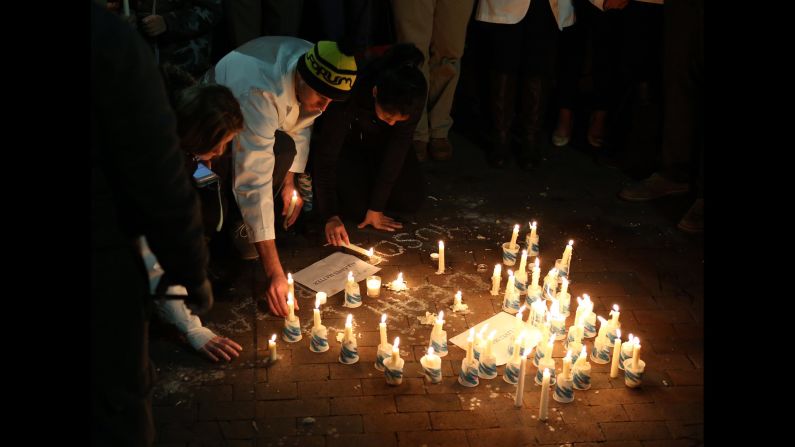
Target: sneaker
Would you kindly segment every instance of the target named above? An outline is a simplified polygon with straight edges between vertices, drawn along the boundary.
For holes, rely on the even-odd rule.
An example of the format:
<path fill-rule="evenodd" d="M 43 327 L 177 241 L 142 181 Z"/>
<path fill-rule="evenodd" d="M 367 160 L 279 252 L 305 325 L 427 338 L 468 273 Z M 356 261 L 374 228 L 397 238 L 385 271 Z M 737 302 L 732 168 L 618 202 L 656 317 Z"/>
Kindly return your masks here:
<path fill-rule="evenodd" d="M 437 161 L 442 161 L 451 160 L 453 153 L 453 148 L 448 139 L 446 138 L 431 138 L 430 142 L 428 146 L 428 152 L 431 158 Z"/>
<path fill-rule="evenodd" d="M 689 192 L 689 184 L 677 182 L 668 179 L 657 173 L 654 173 L 649 177 L 637 183 L 624 187 L 619 193 L 619 197 L 628 201 L 647 201 L 670 195 L 682 194 Z"/>
<path fill-rule="evenodd" d="M 422 162 L 427 159 L 428 151 L 427 153 L 428 142 L 419 140 L 413 140 L 413 147 L 415 151 L 418 161 Z"/>
<path fill-rule="evenodd" d="M 677 226 L 680 230 L 693 234 L 703 233 L 704 224 L 703 209 L 703 198 L 700 198 L 695 200 L 695 201 L 683 218 L 679 222 Z"/>
<path fill-rule="evenodd" d="M 247 228 L 242 222 L 237 225 L 232 227 L 233 229 L 233 242 L 242 260 L 255 260 L 259 257 L 255 247 L 248 239 Z"/>

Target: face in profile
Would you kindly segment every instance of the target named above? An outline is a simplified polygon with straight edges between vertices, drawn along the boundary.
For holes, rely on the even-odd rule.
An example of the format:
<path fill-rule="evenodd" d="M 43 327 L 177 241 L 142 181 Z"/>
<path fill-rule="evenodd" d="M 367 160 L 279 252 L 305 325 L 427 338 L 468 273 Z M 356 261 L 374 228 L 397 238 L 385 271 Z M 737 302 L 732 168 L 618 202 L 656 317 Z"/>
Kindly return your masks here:
<path fill-rule="evenodd" d="M 197 158 L 203 161 L 208 161 L 220 157 L 224 153 L 227 146 L 229 142 L 237 136 L 238 132 L 229 132 L 220 143 L 207 152 L 202 154 L 196 154 Z"/>
<path fill-rule="evenodd" d="M 332 100 L 325 96 L 320 94 L 305 83 L 299 74 L 297 74 L 298 85 L 297 92 L 298 100 L 301 105 L 301 109 L 307 112 L 311 113 L 324 112 Z"/>

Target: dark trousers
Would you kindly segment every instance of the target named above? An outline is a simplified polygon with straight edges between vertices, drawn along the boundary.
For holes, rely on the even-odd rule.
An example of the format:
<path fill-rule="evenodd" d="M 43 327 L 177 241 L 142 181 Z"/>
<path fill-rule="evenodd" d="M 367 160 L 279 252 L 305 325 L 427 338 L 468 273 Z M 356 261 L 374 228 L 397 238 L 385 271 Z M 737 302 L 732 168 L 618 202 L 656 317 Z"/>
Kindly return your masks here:
<path fill-rule="evenodd" d="M 363 141 L 356 143 L 348 139 L 341 152 L 338 165 L 337 188 L 338 201 L 342 218 L 361 221 L 370 207 L 370 194 L 373 189 L 380 167 L 381 158 L 378 152 L 378 148 L 382 141 Z M 408 150 L 403 165 L 391 191 L 384 211 L 387 215 L 391 212 L 398 213 L 414 213 L 420 208 L 426 196 L 425 180 L 414 150 Z"/>
<path fill-rule="evenodd" d="M 92 446 L 150 446 L 154 440 L 154 427 L 151 410 L 152 390 L 155 374 L 149 358 L 148 343 L 148 317 L 151 303 L 147 273 L 137 247 L 131 242 L 130 247 L 92 251 L 91 262 L 91 363 L 91 406 Z"/>
<path fill-rule="evenodd" d="M 666 177 L 682 181 L 695 178 L 697 193 L 702 194 L 703 180 L 703 151 L 703 63 L 704 59 L 703 46 L 704 39 L 703 30 L 703 0 L 667 0 L 664 6 L 665 25 L 664 104 L 663 140 L 662 145 L 663 173 Z"/>

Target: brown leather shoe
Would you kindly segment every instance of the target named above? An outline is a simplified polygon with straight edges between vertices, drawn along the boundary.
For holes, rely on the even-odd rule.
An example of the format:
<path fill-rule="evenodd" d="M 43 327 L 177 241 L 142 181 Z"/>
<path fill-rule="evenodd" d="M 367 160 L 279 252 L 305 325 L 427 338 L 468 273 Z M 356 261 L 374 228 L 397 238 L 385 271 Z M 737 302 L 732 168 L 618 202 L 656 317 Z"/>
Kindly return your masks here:
<path fill-rule="evenodd" d="M 412 145 L 415 151 L 418 161 L 422 162 L 427 159 L 428 151 L 428 142 L 419 140 L 413 140 Z"/>
<path fill-rule="evenodd" d="M 443 161 L 450 160 L 453 154 L 453 148 L 448 139 L 446 138 L 431 138 L 428 148 L 429 155 L 435 160 L 439 161 Z"/>

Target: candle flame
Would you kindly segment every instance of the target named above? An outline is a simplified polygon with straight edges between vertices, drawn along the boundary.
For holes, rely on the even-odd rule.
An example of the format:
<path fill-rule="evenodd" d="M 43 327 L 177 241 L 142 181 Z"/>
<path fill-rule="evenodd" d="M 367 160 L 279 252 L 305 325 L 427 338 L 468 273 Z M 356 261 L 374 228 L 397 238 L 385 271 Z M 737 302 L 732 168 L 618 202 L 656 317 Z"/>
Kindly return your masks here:
<path fill-rule="evenodd" d="M 573 240 L 570 240 L 568 243 L 569 248 L 570 247 L 573 246 Z"/>
<path fill-rule="evenodd" d="M 617 339 L 620 341 L 621 337 L 621 330 L 619 329 L 617 329 L 616 332 Z"/>
<path fill-rule="evenodd" d="M 597 316 L 598 321 L 599 319 L 600 325 L 600 326 L 605 324 L 607 321 L 606 319 L 601 316 Z"/>
<path fill-rule="evenodd" d="M 437 320 L 439 323 L 443 323 L 443 319 L 444 313 L 443 311 L 440 311 L 438 317 L 437 316 Z"/>
<path fill-rule="evenodd" d="M 582 348 L 580 356 L 586 356 L 586 348 L 584 344 L 582 347 Z"/>
<path fill-rule="evenodd" d="M 381 318 L 381 323 L 385 323 L 387 318 L 387 315 L 384 313 Z"/>
<path fill-rule="evenodd" d="M 616 304 L 613 305 L 613 310 L 616 312 L 620 311 L 619 310 L 619 306 Z"/>
<path fill-rule="evenodd" d="M 564 360 L 566 359 L 571 360 L 571 349 L 568 349 L 567 352 L 566 357 L 565 355 Z"/>
<path fill-rule="evenodd" d="M 287 301 L 288 305 L 290 305 L 294 303 L 294 298 L 292 293 L 290 292 L 288 292 L 287 297 Z"/>
<path fill-rule="evenodd" d="M 469 343 L 474 341 L 474 328 L 471 328 L 469 331 L 469 335 L 467 339 Z"/>
<path fill-rule="evenodd" d="M 548 344 L 551 348 L 553 345 L 555 340 L 555 336 L 553 333 L 550 337 Z"/>
<path fill-rule="evenodd" d="M 460 290 L 456 292 L 455 297 L 459 302 L 462 298 L 462 293 Z"/>
<path fill-rule="evenodd" d="M 540 258 L 537 257 L 535 261 L 535 269 L 539 269 L 540 267 Z"/>
<path fill-rule="evenodd" d="M 297 191 L 294 189 L 293 188 L 292 197 L 293 199 L 297 199 Z"/>
<path fill-rule="evenodd" d="M 270 340 L 271 342 L 275 342 L 276 338 L 276 334 L 273 334 Z"/>
<path fill-rule="evenodd" d="M 526 258 L 527 256 L 527 251 L 528 250 L 524 249 L 522 251 L 522 257 Z"/>
<path fill-rule="evenodd" d="M 589 302 L 590 302 L 590 296 L 587 294 L 583 293 L 584 301 Z"/>
<path fill-rule="evenodd" d="M 628 343 L 632 343 L 634 342 L 634 338 L 632 333 L 630 333 L 628 337 Z"/>
<path fill-rule="evenodd" d="M 635 345 L 639 345 L 640 343 L 640 341 L 638 337 L 635 337 L 634 339 L 634 343 Z"/>
<path fill-rule="evenodd" d="M 315 309 L 319 309 L 320 301 L 319 297 L 316 297 L 315 304 Z"/>
<path fill-rule="evenodd" d="M 348 314 L 345 325 L 347 327 L 351 327 L 352 325 L 352 314 Z"/>
<path fill-rule="evenodd" d="M 393 351 L 399 351 L 399 347 L 400 339 L 401 338 L 397 337 L 394 340 L 393 347 Z"/>
<path fill-rule="evenodd" d="M 550 373 L 548 368 L 545 368 L 543 374 L 543 375 L 545 379 L 550 377 Z"/>
<path fill-rule="evenodd" d="M 480 330 L 479 329 L 478 336 L 480 338 L 482 338 L 482 334 L 485 333 L 485 332 L 488 327 L 488 323 L 484 324 Z"/>
<path fill-rule="evenodd" d="M 518 233 L 519 229 L 519 225 L 515 223 L 513 231 L 516 233 Z"/>
<path fill-rule="evenodd" d="M 402 272 L 399 272 L 397 279 L 398 282 L 402 282 L 403 280 L 403 276 Z"/>
<path fill-rule="evenodd" d="M 368 256 L 372 257 L 374 254 L 374 249 L 372 246 L 368 251 Z"/>
<path fill-rule="evenodd" d="M 537 224 L 536 221 L 532 221 L 530 224 L 530 226 L 532 229 L 536 229 Z"/>
<path fill-rule="evenodd" d="M 496 330 L 492 330 L 489 334 L 487 338 L 489 341 L 493 341 L 494 338 L 496 334 Z"/>
<path fill-rule="evenodd" d="M 287 280 L 288 284 L 293 282 L 294 281 L 291 273 L 288 272 L 287 276 Z"/>
<path fill-rule="evenodd" d="M 443 241 L 439 241 L 439 249 L 441 249 L 439 250 L 444 249 L 444 243 Z"/>
<path fill-rule="evenodd" d="M 348 275 L 347 276 L 347 280 L 350 282 L 352 282 L 354 279 L 352 272 L 353 271 L 349 271 Z"/>
<path fill-rule="evenodd" d="M 427 351 L 427 355 L 429 356 L 433 356 L 434 354 L 434 349 L 433 347 L 429 347 Z"/>

